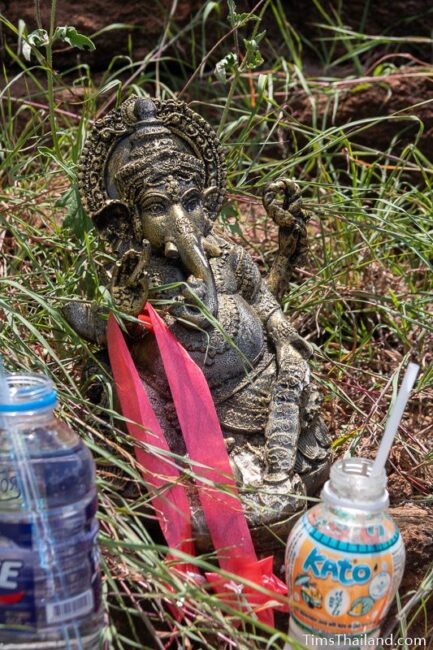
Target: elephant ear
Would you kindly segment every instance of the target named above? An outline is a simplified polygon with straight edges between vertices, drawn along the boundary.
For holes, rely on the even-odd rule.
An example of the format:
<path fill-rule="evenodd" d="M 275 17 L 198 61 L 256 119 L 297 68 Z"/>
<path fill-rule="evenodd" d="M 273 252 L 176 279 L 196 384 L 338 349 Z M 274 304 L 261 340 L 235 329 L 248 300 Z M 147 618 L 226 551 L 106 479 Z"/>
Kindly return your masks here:
<path fill-rule="evenodd" d="M 130 237 L 131 227 L 131 218 L 130 211 L 127 205 L 121 201 L 112 200 L 106 203 L 98 212 L 94 217 L 94 224 L 103 239 L 113 245 L 120 240 L 126 240 Z"/>
<path fill-rule="evenodd" d="M 203 199 L 204 206 L 207 212 L 212 219 L 213 215 L 218 212 L 219 206 L 219 198 L 220 200 L 219 192 L 219 188 L 216 186 L 212 186 L 205 189 L 203 193 Z"/>

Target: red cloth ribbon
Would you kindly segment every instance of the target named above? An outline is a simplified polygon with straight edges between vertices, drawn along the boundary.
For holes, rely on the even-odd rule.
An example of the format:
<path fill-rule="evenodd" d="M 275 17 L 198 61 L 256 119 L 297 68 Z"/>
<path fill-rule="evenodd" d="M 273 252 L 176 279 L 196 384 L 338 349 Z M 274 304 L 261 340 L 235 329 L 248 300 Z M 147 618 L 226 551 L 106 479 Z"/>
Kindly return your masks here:
<path fill-rule="evenodd" d="M 111 314 L 108 323 L 108 350 L 117 393 L 127 425 L 128 432 L 136 440 L 158 448 L 163 452 L 170 452 L 169 446 L 161 429 L 118 324 Z M 153 504 L 163 533 L 169 547 L 194 555 L 188 497 L 184 486 L 180 484 L 180 472 L 168 456 L 166 461 L 162 455 L 151 453 L 136 445 L 135 452 L 138 461 L 145 470 L 144 478 L 154 491 Z M 195 568 L 190 565 L 185 570 L 195 571 Z"/>
<path fill-rule="evenodd" d="M 287 586 L 272 573 L 272 556 L 258 562 L 248 526 L 239 497 L 224 440 L 210 391 L 203 373 L 151 306 L 147 304 L 144 313 L 139 316 L 145 327 L 154 331 L 188 454 L 193 465 L 200 502 L 220 567 L 224 570 L 269 589 L 284 609 L 283 598 L 287 593 Z M 129 433 L 137 440 L 165 451 L 169 451 L 168 444 L 158 422 L 148 397 L 115 318 L 110 314 L 107 335 L 109 357 L 118 395 Z M 161 457 L 136 447 L 136 456 L 145 471 L 145 478 L 155 493 L 153 502 L 164 535 L 169 547 L 194 555 L 189 504 L 185 488 L 179 484 L 180 474 L 168 457 Z M 217 593 L 223 594 L 226 600 L 239 602 L 239 596 L 244 597 L 263 622 L 273 626 L 273 609 L 275 602 L 269 603 L 270 597 L 247 585 L 223 579 L 219 574 L 205 574 Z M 192 565 L 180 565 L 181 570 L 198 573 Z"/>

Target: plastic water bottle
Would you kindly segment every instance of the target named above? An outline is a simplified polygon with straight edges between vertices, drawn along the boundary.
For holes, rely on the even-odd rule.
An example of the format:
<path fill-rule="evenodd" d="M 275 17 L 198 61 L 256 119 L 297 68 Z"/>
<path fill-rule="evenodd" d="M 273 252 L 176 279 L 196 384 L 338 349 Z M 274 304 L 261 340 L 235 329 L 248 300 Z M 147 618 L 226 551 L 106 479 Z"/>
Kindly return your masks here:
<path fill-rule="evenodd" d="M 286 574 L 289 591 L 290 619 L 289 636 L 310 648 L 326 645 L 338 649 L 373 646 L 380 633 L 380 626 L 393 600 L 403 575 L 405 559 L 404 546 L 399 531 L 390 515 L 386 512 L 389 501 L 386 488 L 387 480 L 384 467 L 377 473 L 372 472 L 374 462 L 361 458 L 339 460 L 331 467 L 330 478 L 322 492 L 323 502 L 308 510 L 296 524 L 289 537 L 286 552 Z"/>
<path fill-rule="evenodd" d="M 96 519 L 97 499 L 95 484 L 95 467 L 91 454 L 76 433 L 54 416 L 53 410 L 57 402 L 56 393 L 50 380 L 41 375 L 12 375 L 3 375 L 0 399 L 0 650 L 48 650 L 53 649 L 96 650 L 99 646 L 103 622 L 98 548 L 96 542 L 98 527 Z"/>

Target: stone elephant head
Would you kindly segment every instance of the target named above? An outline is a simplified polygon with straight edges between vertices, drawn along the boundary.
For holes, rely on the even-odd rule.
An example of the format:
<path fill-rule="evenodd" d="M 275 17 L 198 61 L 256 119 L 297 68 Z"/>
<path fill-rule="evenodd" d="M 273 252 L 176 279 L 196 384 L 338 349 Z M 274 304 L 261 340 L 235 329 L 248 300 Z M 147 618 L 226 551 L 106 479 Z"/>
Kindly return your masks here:
<path fill-rule="evenodd" d="M 92 216 L 96 227 L 104 238 L 110 242 L 119 255 L 131 248 L 139 251 L 143 245 L 151 246 L 151 253 L 173 259 L 177 259 L 185 271 L 186 281 L 184 296 L 194 299 L 198 297 L 211 315 L 217 316 L 217 294 L 208 256 L 215 253 L 207 239 L 223 198 L 225 175 L 222 150 L 212 129 L 183 103 L 131 98 L 118 109 L 96 124 L 83 155 L 79 174 L 80 188 L 87 212 Z M 194 324 L 204 325 L 202 314 L 195 306 L 183 304 L 181 315 Z M 95 154 L 99 149 L 102 155 L 95 170 Z"/>

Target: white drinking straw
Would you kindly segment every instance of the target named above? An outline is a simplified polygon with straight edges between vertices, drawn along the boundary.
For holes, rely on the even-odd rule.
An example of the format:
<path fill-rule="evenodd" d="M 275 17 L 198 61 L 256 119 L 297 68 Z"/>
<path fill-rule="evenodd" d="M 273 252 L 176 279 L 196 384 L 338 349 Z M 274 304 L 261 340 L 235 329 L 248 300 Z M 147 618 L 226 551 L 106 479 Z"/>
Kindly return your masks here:
<path fill-rule="evenodd" d="M 394 405 L 389 416 L 381 443 L 372 468 L 371 476 L 376 476 L 380 474 L 385 465 L 396 434 L 411 391 L 413 387 L 419 371 L 419 365 L 413 363 L 409 363 Z"/>

